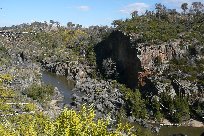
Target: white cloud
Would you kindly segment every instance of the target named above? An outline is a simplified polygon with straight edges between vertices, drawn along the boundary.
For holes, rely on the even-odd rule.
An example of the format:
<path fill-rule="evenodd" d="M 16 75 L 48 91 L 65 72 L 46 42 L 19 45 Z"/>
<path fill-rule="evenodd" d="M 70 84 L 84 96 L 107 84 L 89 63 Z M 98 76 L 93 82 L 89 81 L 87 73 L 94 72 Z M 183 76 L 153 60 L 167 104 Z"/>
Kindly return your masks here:
<path fill-rule="evenodd" d="M 120 12 L 124 13 L 129 14 L 136 10 L 137 10 L 139 14 L 143 13 L 149 8 L 151 7 L 147 4 L 145 3 L 133 3 L 131 4 L 130 4 L 121 9 Z"/>
<path fill-rule="evenodd" d="M 166 4 L 171 4 L 177 6 L 181 6 L 182 3 L 188 3 L 189 5 L 193 4 L 191 3 L 196 1 L 197 2 L 203 2 L 203 0 L 161 0 L 161 2 L 164 2 Z"/>
<path fill-rule="evenodd" d="M 170 5 L 170 8 L 174 8 L 178 10 L 176 11 L 180 11 L 178 12 L 182 11 L 181 8 L 181 4 L 184 3 L 188 3 L 188 7 L 190 7 L 193 1 L 194 3 L 195 1 L 198 2 L 203 2 L 203 0 L 161 0 L 161 4 L 162 2 L 165 6 L 169 7 L 167 6 Z"/>
<path fill-rule="evenodd" d="M 82 11 L 86 11 L 90 10 L 90 7 L 89 6 L 81 5 L 83 6 L 78 6 L 77 8 Z"/>

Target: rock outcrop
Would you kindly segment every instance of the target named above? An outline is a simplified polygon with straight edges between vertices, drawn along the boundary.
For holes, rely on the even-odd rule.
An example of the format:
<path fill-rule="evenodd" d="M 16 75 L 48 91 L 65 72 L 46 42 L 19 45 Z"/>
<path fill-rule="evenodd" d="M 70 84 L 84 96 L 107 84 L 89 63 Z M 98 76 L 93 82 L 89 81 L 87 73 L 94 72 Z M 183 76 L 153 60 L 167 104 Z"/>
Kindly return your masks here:
<path fill-rule="evenodd" d="M 137 84 L 138 79 L 137 74 L 140 70 L 141 72 L 141 62 L 139 58 L 137 56 L 137 50 L 132 47 L 131 45 L 130 38 L 129 36 L 125 36 L 122 32 L 116 31 L 112 32 L 109 37 L 97 45 L 95 48 L 97 63 L 101 72 L 101 73 L 106 74 L 104 69 L 102 65 L 105 59 L 110 59 L 114 62 L 116 67 L 116 71 L 112 77 L 116 78 L 120 81 L 127 84 L 129 87 L 133 88 L 138 85 Z M 117 73 L 119 75 L 114 75 Z"/>
<path fill-rule="evenodd" d="M 196 55 L 200 58 L 202 58 L 202 46 L 194 46 L 188 41 L 182 39 L 177 39 L 166 42 L 156 44 L 144 43 L 139 42 L 139 36 L 136 34 L 127 34 L 120 31 L 114 31 L 104 40 L 98 44 L 95 48 L 97 63 L 98 68 L 99 68 L 101 73 L 107 78 L 116 79 L 122 83 L 125 83 L 128 87 L 132 88 L 139 87 L 144 91 L 152 95 L 159 94 L 162 92 L 168 92 L 172 97 L 182 92 L 180 88 L 184 88 L 183 94 L 185 96 L 198 92 L 198 88 L 196 84 L 185 81 L 181 81 L 179 87 L 176 88 L 173 81 L 173 78 L 171 78 L 172 73 L 168 74 L 169 66 L 169 62 L 174 59 L 180 59 L 185 58 L 188 56 L 194 56 Z M 177 76 L 179 71 L 175 71 Z"/>

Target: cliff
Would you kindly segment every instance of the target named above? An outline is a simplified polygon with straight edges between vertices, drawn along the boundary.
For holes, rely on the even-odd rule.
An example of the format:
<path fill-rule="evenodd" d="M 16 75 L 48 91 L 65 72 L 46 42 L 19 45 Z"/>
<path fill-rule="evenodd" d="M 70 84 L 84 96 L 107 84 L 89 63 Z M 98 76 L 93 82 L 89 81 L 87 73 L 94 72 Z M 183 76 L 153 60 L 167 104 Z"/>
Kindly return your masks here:
<path fill-rule="evenodd" d="M 137 43 L 137 38 L 132 34 L 128 35 L 120 31 L 113 31 L 109 37 L 101 42 L 95 47 L 96 57 L 97 63 L 100 70 L 106 77 L 114 78 L 118 78 L 120 82 L 127 84 L 130 88 L 135 88 L 138 84 L 139 79 L 137 79 L 143 75 L 140 74 L 144 74 L 144 71 L 150 71 L 145 73 L 146 76 L 155 72 L 160 73 L 166 69 L 168 69 L 168 62 L 174 58 L 182 58 L 187 54 L 188 46 L 180 46 L 182 40 L 177 40 L 169 42 L 162 43 L 158 45 L 153 44 L 141 43 Z M 110 67 L 112 65 L 109 65 L 109 69 L 113 71 L 111 72 L 108 73 L 104 61 L 108 59 L 111 60 L 113 64 L 114 64 L 116 68 L 114 70 L 114 66 Z"/>
<path fill-rule="evenodd" d="M 124 83 L 128 84 L 128 86 L 132 88 L 136 86 L 137 86 L 138 77 L 137 76 L 138 72 L 141 71 L 141 60 L 137 57 L 138 53 L 138 51 L 131 46 L 130 37 L 125 35 L 121 32 L 117 31 L 114 31 L 114 32 L 110 34 L 110 36 L 95 46 L 96 57 L 96 61 L 98 66 L 100 70 L 105 76 L 115 78 Z M 111 60 L 113 64 L 112 68 L 111 66 L 110 68 L 111 64 L 109 64 L 105 63 L 107 59 Z M 109 67 L 109 71 L 113 70 L 111 71 L 113 72 L 107 72 Z M 107 67 L 104 65 L 108 65 Z"/>

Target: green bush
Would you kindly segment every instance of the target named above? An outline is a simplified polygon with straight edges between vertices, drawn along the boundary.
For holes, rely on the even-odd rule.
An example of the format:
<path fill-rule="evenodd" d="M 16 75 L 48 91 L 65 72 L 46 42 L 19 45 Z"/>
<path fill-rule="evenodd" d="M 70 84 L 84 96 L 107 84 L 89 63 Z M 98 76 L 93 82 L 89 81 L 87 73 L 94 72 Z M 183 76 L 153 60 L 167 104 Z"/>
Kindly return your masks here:
<path fill-rule="evenodd" d="M 25 94 L 28 94 L 26 95 L 34 100 L 38 100 L 37 101 L 42 103 L 42 102 L 50 100 L 51 97 L 54 93 L 54 87 L 50 85 L 45 85 L 43 84 L 41 85 L 34 84 L 30 86 L 25 92 Z"/>
<path fill-rule="evenodd" d="M 161 96 L 161 102 L 164 106 L 166 108 L 163 112 L 165 116 L 166 115 L 165 117 L 170 119 L 170 120 L 174 122 L 179 123 L 186 120 L 190 119 L 190 114 L 189 105 L 186 97 L 182 98 L 177 96 L 173 99 L 172 100 L 171 96 L 166 93 L 162 93 Z"/>
<path fill-rule="evenodd" d="M 123 93 L 126 100 L 126 106 L 127 110 L 132 112 L 132 115 L 136 117 L 137 118 L 143 118 L 143 119 L 147 117 L 147 114 L 145 102 L 142 98 L 141 93 L 140 94 L 139 90 L 136 90 L 134 91 L 130 89 L 125 87 L 124 85 L 120 85 L 120 88 L 119 88 L 122 93 Z"/>

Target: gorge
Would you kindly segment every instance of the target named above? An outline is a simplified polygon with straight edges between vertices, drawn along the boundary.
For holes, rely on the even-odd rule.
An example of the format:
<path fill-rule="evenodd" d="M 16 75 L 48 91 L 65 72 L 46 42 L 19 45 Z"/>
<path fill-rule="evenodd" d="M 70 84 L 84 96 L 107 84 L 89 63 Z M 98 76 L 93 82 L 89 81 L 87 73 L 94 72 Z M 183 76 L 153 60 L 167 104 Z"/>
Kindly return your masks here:
<path fill-rule="evenodd" d="M 13 134 L 23 135 L 30 132 L 34 135 L 78 135 L 84 134 L 93 135 L 112 135 L 164 135 L 165 131 L 169 135 L 202 135 L 203 131 L 204 111 L 204 26 L 202 21 L 204 17 L 204 9 L 188 11 L 188 14 L 181 12 L 174 12 L 174 10 L 168 10 L 162 6 L 160 11 L 157 6 L 154 12 L 147 12 L 143 15 L 135 15 L 125 20 L 117 20 L 113 21 L 113 27 L 101 26 L 80 27 L 71 23 L 67 26 L 62 26 L 57 22 L 34 22 L 30 24 L 24 24 L 0 28 L 0 122 L 0 130 L 4 135 Z M 30 126 L 27 133 L 26 126 Z M 196 8 L 192 4 L 192 8 Z"/>

